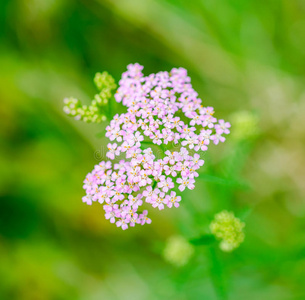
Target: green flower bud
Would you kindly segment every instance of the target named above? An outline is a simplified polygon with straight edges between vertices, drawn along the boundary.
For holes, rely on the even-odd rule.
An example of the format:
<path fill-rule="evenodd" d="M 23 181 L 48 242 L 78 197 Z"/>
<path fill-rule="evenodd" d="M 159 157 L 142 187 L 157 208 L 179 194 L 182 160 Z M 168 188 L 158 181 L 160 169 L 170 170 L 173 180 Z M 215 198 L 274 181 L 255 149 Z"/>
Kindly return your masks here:
<path fill-rule="evenodd" d="M 94 82 L 98 89 L 101 91 L 105 89 L 109 89 L 111 90 L 116 88 L 117 86 L 114 79 L 111 75 L 107 74 L 109 73 L 105 71 L 102 73 L 96 73 L 94 78 Z"/>
<path fill-rule="evenodd" d="M 82 103 L 79 100 L 74 98 L 64 98 L 64 104 L 65 104 L 63 109 L 66 114 L 73 117 L 77 120 L 81 120 L 85 122 L 92 122 L 99 123 L 107 119 L 102 107 L 107 105 L 112 95 L 111 91 L 117 87 L 115 83 L 114 78 L 106 72 L 102 73 L 96 73 L 94 80 L 95 84 L 100 91 L 100 93 L 95 95 L 89 106 L 80 104 Z M 110 115 L 110 109 L 108 108 L 108 112 Z"/>
<path fill-rule="evenodd" d="M 96 100 L 91 100 L 93 101 L 91 102 L 95 101 L 93 102 L 95 103 L 101 104 L 102 103 L 102 99 L 100 95 L 98 94 L 96 94 L 94 98 Z"/>
<path fill-rule="evenodd" d="M 226 252 L 229 252 L 237 248 L 244 240 L 244 236 L 243 229 L 246 225 L 237 218 L 236 218 L 232 212 L 223 211 L 215 215 L 214 219 L 210 225 L 210 229 L 217 239 L 221 240 L 220 245 L 220 249 Z"/>
<path fill-rule="evenodd" d="M 186 240 L 181 236 L 173 236 L 168 239 L 168 240 L 165 248 L 163 254 L 164 258 L 170 263 L 179 267 L 185 265 L 193 254 L 194 250 L 193 246 Z"/>

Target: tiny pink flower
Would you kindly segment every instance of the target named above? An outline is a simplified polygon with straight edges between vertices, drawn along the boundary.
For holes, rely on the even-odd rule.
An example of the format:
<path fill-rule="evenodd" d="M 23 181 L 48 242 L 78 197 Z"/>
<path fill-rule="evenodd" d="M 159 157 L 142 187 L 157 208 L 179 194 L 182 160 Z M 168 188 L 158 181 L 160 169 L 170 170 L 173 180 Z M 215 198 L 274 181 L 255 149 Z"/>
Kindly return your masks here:
<path fill-rule="evenodd" d="M 195 180 L 190 178 L 191 179 L 186 179 L 178 178 L 176 182 L 180 184 L 178 188 L 179 188 L 180 191 L 182 191 L 187 187 L 192 190 L 195 186 L 194 185 Z"/>
<path fill-rule="evenodd" d="M 167 205 L 170 209 L 174 204 L 175 207 L 179 207 L 179 203 L 181 200 L 181 196 L 177 196 L 175 192 L 173 190 L 170 195 L 167 195 Z"/>
<path fill-rule="evenodd" d="M 120 154 L 120 150 L 121 149 L 117 148 L 117 144 L 115 142 L 114 144 L 108 143 L 107 147 L 109 151 L 107 152 L 106 156 L 111 159 L 112 159 L 116 158 L 114 157 Z"/>

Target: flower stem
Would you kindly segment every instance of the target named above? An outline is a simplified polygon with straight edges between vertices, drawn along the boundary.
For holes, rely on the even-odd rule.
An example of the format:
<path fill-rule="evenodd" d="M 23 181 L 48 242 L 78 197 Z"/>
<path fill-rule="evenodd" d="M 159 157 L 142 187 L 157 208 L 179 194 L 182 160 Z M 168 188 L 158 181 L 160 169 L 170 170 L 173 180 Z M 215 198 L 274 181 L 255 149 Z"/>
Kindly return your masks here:
<path fill-rule="evenodd" d="M 152 189 L 154 189 L 156 187 L 157 183 L 157 181 L 155 179 L 153 182 Z"/>
<path fill-rule="evenodd" d="M 148 144 L 155 145 L 157 144 L 152 143 L 154 142 L 148 141 L 141 141 L 141 143 Z"/>
<path fill-rule="evenodd" d="M 108 105 L 108 110 L 109 120 L 111 120 L 112 116 L 112 99 L 113 101 L 112 96 L 109 100 Z"/>
<path fill-rule="evenodd" d="M 211 277 L 214 287 L 216 293 L 218 297 L 218 299 L 223 300 L 227 300 L 228 298 L 226 284 L 224 278 L 224 276 L 223 267 L 218 257 L 216 247 L 215 245 L 211 245 L 209 248 L 210 264 L 210 269 Z"/>

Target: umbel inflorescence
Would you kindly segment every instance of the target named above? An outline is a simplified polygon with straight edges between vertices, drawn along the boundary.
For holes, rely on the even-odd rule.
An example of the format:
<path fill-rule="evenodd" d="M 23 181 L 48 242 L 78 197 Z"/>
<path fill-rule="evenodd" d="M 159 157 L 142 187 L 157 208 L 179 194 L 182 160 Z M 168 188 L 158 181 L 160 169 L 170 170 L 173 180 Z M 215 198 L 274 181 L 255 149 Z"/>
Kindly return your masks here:
<path fill-rule="evenodd" d="M 118 88 L 114 96 L 115 100 L 123 104 L 127 108 L 125 113 L 115 115 L 106 128 L 106 136 L 110 141 L 107 146 L 108 150 L 106 156 L 111 160 L 99 162 L 86 177 L 84 184 L 86 194 L 82 201 L 90 205 L 95 202 L 102 204 L 105 211 L 105 217 L 123 229 L 139 224 L 152 223 L 148 216 L 148 211 L 142 209 L 145 203 L 161 210 L 167 207 L 178 207 L 182 197 L 177 194 L 187 188 L 194 189 L 195 185 L 195 180 L 199 175 L 197 171 L 204 164 L 204 160 L 200 158 L 200 154 L 207 150 L 211 140 L 215 144 L 226 141 L 224 135 L 229 133 L 230 124 L 222 120 L 217 120 L 214 116 L 214 109 L 210 107 L 204 107 L 201 100 L 191 84 L 191 80 L 184 68 L 175 68 L 168 72 L 161 72 L 144 76 L 142 72 L 143 66 L 136 64 L 130 64 L 122 75 Z M 65 111 L 78 119 L 82 119 L 84 114 L 79 101 L 75 100 L 66 100 L 67 105 Z M 101 79 L 100 86 L 108 91 L 113 88 L 114 82 L 105 76 L 106 80 Z M 90 121 L 102 119 L 89 113 Z M 107 113 L 100 112 L 104 117 Z"/>

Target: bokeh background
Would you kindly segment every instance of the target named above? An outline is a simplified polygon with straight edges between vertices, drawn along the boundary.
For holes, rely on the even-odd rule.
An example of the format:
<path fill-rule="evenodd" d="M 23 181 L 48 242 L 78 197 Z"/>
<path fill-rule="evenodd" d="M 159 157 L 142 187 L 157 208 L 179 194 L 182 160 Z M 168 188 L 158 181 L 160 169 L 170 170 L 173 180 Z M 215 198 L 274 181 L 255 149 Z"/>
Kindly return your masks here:
<path fill-rule="evenodd" d="M 305 2 L 301 0 L 230 0 L 220 1 L 138 0 L 1 0 L 0 5 L 0 198 L 0 300 L 62 299 L 85 300 L 222 299 L 305 299 L 305 150 Z M 209 149 L 202 175 L 194 191 L 185 191 L 181 208 L 162 211 L 151 211 L 152 224 L 124 231 L 105 221 L 101 205 L 87 206 L 81 202 L 83 179 L 98 161 L 97 157 L 106 141 L 102 136 L 105 125 L 85 124 L 69 118 L 62 111 L 62 99 L 67 96 L 74 96 L 88 102 L 96 92 L 92 80 L 96 72 L 107 70 L 118 82 L 128 63 L 143 63 L 145 74 L 181 66 L 187 68 L 193 84 L 206 105 L 213 106 L 217 117 L 232 122 L 232 133 L 224 144 Z M 175 266 L 164 259 L 163 250 L 170 236 L 180 235 L 187 240 L 208 232 L 208 225 L 214 214 L 224 209 L 232 211 L 246 223 L 246 239 L 239 249 L 229 254 L 216 250 L 219 264 L 212 264 L 208 246 L 196 247 L 193 255 L 184 267 Z"/>

